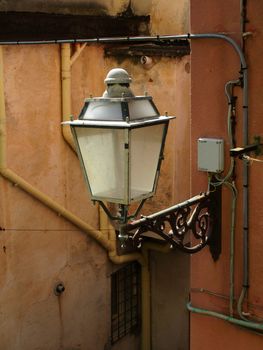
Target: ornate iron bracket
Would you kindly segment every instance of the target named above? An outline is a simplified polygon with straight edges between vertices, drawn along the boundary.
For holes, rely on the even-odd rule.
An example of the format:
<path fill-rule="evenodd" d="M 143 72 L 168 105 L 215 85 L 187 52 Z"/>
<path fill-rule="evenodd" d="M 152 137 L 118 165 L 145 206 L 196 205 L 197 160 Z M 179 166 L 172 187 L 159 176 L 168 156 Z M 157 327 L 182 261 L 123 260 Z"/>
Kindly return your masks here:
<path fill-rule="evenodd" d="M 140 247 L 142 242 L 145 238 L 146 232 L 152 232 L 156 234 L 167 242 L 173 247 L 178 249 L 186 253 L 192 254 L 198 252 L 208 244 L 210 245 L 210 250 L 214 260 L 217 260 L 221 251 L 221 237 L 220 239 L 221 230 L 220 226 L 221 220 L 221 192 L 217 192 L 202 193 L 186 201 L 151 215 L 143 217 L 139 220 L 134 221 L 122 226 L 120 232 L 120 236 L 131 239 L 136 247 Z"/>

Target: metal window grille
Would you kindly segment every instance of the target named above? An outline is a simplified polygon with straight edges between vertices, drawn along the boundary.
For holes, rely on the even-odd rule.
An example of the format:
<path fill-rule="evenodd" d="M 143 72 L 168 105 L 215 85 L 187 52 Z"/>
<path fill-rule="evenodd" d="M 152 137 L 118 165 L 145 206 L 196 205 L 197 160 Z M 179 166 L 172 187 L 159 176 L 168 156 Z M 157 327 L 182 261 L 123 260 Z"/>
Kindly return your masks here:
<path fill-rule="evenodd" d="M 111 340 L 112 344 L 116 343 L 120 339 L 129 333 L 139 331 L 140 327 L 140 292 L 141 286 L 140 279 L 141 272 L 139 263 L 132 263 L 120 269 L 111 275 Z"/>

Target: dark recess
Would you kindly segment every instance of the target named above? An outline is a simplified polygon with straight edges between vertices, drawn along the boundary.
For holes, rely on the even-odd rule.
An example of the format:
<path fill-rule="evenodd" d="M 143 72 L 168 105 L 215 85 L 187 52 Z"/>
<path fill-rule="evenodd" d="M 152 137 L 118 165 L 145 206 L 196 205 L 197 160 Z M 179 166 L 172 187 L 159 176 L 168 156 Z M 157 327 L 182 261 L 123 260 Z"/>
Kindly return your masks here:
<path fill-rule="evenodd" d="M 103 16 L 77 15 L 48 14 L 44 13 L 18 12 L 0 12 L 0 20 L 1 24 L 0 41 L 11 40 L 44 40 L 67 39 L 78 39 L 115 36 L 132 36 L 148 34 L 148 27 L 150 16 L 125 16 L 121 15 L 114 17 L 105 15 Z M 143 27 L 143 32 L 139 31 Z"/>
<path fill-rule="evenodd" d="M 160 42 L 128 45 L 126 44 L 119 45 L 109 46 L 105 48 L 105 56 L 122 57 L 124 58 L 129 57 L 141 57 L 145 55 L 151 57 L 155 56 L 164 57 L 182 57 L 190 54 L 190 45 L 188 40 L 174 40 L 169 43 L 165 43 L 161 41 Z"/>

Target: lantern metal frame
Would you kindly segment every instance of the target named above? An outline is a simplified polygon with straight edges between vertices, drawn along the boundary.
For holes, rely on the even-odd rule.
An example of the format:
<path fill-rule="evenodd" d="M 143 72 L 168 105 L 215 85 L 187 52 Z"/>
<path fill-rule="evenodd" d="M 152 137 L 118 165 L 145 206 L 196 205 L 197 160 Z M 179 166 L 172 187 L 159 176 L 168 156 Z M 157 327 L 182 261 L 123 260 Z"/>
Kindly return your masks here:
<path fill-rule="evenodd" d="M 91 200 L 99 202 L 112 220 L 113 216 L 108 213 L 105 206 L 102 205 L 103 201 L 120 204 L 121 209 L 121 222 L 127 222 L 128 218 L 127 215 L 128 209 L 124 207 L 135 201 L 141 201 L 140 209 L 146 199 L 151 197 L 155 194 L 160 171 L 161 163 L 163 159 L 163 153 L 169 122 L 174 116 L 161 116 L 152 100 L 152 96 L 128 96 L 130 97 L 112 98 L 103 97 L 99 98 L 90 98 L 85 100 L 85 104 L 81 112 L 78 120 L 73 120 L 62 123 L 65 125 L 70 125 L 79 158 Z M 124 144 L 124 194 L 123 198 L 119 198 L 94 194 L 92 190 L 90 180 L 85 167 L 85 163 L 82 154 L 81 149 L 76 131 L 76 128 L 88 128 L 118 130 L 123 130 L 124 134 L 123 140 Z M 130 164 L 130 150 L 131 132 L 136 129 L 149 127 L 158 125 L 163 125 L 163 129 L 161 132 L 160 148 L 158 158 L 156 163 L 156 167 L 154 179 L 151 190 L 145 191 L 146 192 L 133 197 L 130 188 L 130 175 L 131 171 Z M 150 110 L 149 114 L 141 116 L 131 115 L 129 108 L 131 103 L 143 102 L 145 101 L 149 102 Z M 96 109 L 105 108 L 105 112 L 108 106 L 119 107 L 119 115 L 114 115 L 114 119 L 107 118 L 107 112 L 102 114 L 96 115 Z M 92 110 L 91 116 L 85 117 L 91 103 L 95 104 L 95 114 Z"/>

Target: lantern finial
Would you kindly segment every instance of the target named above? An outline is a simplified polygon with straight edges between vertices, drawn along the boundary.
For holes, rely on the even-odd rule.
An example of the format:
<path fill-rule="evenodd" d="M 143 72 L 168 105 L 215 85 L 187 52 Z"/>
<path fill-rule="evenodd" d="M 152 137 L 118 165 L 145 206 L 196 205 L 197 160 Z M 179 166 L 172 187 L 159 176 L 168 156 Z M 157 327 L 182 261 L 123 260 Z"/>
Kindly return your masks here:
<path fill-rule="evenodd" d="M 104 98 L 129 97 L 134 97 L 134 95 L 129 86 L 132 80 L 127 71 L 121 68 L 115 68 L 111 70 L 110 70 L 106 77 L 104 81 L 107 87 L 107 88 L 103 95 Z"/>

